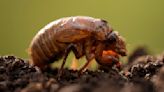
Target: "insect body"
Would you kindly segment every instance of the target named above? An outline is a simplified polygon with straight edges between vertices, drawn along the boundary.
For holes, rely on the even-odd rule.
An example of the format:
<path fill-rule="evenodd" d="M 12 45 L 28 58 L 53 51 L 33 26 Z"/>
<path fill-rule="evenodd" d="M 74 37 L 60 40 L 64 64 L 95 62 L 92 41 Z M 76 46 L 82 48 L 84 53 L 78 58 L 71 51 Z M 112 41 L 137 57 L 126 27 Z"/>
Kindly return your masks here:
<path fill-rule="evenodd" d="M 70 51 L 74 51 L 73 52 L 78 60 L 80 57 L 85 56 L 87 61 L 84 66 L 80 69 L 80 72 L 82 72 L 90 62 L 91 60 L 95 58 L 98 63 L 102 65 L 108 65 L 106 60 L 104 64 L 103 59 L 103 54 L 102 56 L 103 51 L 110 50 L 121 56 L 125 56 L 126 54 L 126 50 L 125 43 L 121 36 L 115 30 L 114 32 L 112 28 L 105 20 L 82 16 L 78 16 L 74 17 L 67 17 L 59 19 L 50 23 L 40 30 L 33 39 L 29 47 L 29 54 L 31 58 L 30 63 L 40 67 L 42 69 L 46 68 L 50 63 L 54 62 L 59 59 L 63 58 L 63 62 L 61 68 L 61 72 L 66 61 L 66 59 Z M 113 60 L 114 61 L 118 60 L 118 58 L 112 56 L 106 57 L 104 58 L 109 58 L 109 60 Z"/>

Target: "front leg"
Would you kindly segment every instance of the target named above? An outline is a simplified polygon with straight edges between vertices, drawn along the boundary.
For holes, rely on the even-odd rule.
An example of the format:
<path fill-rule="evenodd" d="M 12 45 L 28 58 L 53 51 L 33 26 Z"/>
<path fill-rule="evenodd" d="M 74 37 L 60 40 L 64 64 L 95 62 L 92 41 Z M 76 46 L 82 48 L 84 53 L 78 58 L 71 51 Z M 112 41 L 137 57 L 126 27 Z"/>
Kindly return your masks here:
<path fill-rule="evenodd" d="M 119 62 L 119 58 L 118 54 L 112 51 L 113 50 L 104 51 L 103 46 L 103 44 L 100 44 L 96 50 L 96 58 L 95 58 L 98 64 L 99 62 L 100 65 L 107 66 L 111 66 L 118 63 Z M 103 49 L 100 49 L 101 48 Z"/>

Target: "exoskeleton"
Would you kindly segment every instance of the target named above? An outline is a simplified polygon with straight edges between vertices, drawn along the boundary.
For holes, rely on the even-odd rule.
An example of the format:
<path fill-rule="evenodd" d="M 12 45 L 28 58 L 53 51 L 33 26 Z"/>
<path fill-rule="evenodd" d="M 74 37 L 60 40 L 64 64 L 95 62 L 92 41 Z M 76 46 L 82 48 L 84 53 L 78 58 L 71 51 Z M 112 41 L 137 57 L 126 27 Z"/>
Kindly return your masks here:
<path fill-rule="evenodd" d="M 74 53 L 76 58 L 78 59 L 84 56 L 86 57 L 86 62 L 82 68 L 80 69 L 80 73 L 81 72 L 85 69 L 92 59 L 95 59 L 99 64 L 107 66 L 107 65 L 111 65 L 111 62 L 108 64 L 107 60 L 114 62 L 118 62 L 118 58 L 115 57 L 111 55 L 105 56 L 105 61 L 104 63 L 103 51 L 107 51 L 110 50 L 116 53 L 120 56 L 125 56 L 126 54 L 126 47 L 125 42 L 121 36 L 119 35 L 117 31 L 113 31 L 112 27 L 104 20 L 90 17 L 82 16 L 77 16 L 73 17 L 67 17 L 59 19 L 50 23 L 43 28 L 36 34 L 31 43 L 29 47 L 30 63 L 35 65 L 43 69 L 50 65 L 49 64 L 54 62 L 60 59 L 64 59 L 60 70 L 61 72 L 66 61 L 67 57 L 71 50 Z"/>

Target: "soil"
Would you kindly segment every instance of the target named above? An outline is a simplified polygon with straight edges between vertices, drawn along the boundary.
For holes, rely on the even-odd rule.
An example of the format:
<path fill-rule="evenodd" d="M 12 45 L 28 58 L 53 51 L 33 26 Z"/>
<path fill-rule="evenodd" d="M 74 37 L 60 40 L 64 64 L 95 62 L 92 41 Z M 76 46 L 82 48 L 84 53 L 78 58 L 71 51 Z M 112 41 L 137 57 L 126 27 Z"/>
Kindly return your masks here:
<path fill-rule="evenodd" d="M 121 68 L 122 69 L 118 69 L 115 67 L 101 67 L 93 71 L 91 70 L 86 70 L 83 74 L 79 76 L 77 70 L 73 70 L 65 68 L 61 77 L 59 78 L 57 77 L 59 68 L 52 69 L 48 69 L 44 71 L 41 71 L 38 67 L 29 65 L 27 60 L 24 60 L 20 58 L 13 56 L 1 56 L 0 59 L 0 92 L 162 92 L 164 91 L 164 87 L 161 85 L 164 85 L 164 54 L 163 54 L 156 56 L 149 55 L 144 48 L 140 48 L 142 49 L 137 49 L 130 55 L 128 63 Z"/>

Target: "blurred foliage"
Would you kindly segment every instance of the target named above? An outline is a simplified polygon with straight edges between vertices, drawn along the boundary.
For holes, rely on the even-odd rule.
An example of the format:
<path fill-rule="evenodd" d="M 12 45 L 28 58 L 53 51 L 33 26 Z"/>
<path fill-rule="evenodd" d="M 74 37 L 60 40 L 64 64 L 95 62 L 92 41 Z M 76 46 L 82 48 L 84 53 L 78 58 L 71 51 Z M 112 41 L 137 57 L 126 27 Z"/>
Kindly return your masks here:
<path fill-rule="evenodd" d="M 140 45 L 146 45 L 155 53 L 161 53 L 164 49 L 163 37 L 164 31 L 164 0 L 0 0 L 0 54 L 3 55 L 11 54 L 25 58 L 29 58 L 26 51 L 32 39 L 37 32 L 48 23 L 56 19 L 67 16 L 74 16 L 79 15 L 90 16 L 107 20 L 112 25 L 115 30 L 118 30 L 121 35 L 126 39 L 129 52 L 137 46 Z"/>

